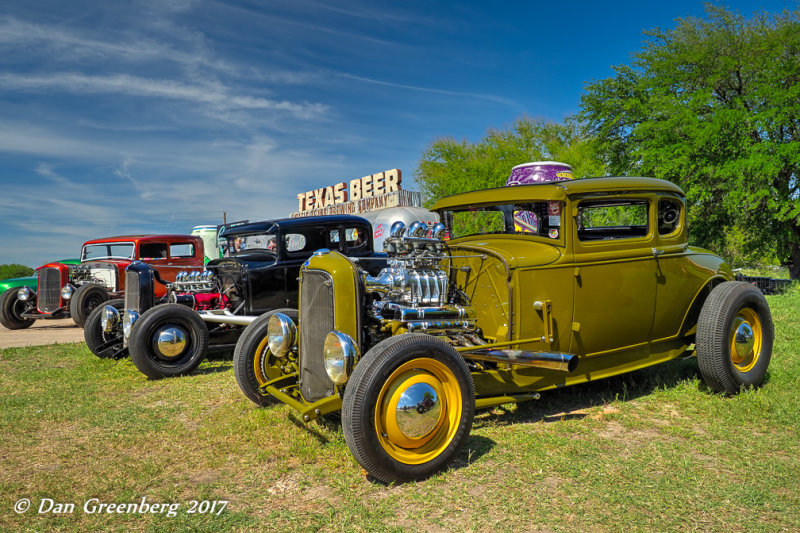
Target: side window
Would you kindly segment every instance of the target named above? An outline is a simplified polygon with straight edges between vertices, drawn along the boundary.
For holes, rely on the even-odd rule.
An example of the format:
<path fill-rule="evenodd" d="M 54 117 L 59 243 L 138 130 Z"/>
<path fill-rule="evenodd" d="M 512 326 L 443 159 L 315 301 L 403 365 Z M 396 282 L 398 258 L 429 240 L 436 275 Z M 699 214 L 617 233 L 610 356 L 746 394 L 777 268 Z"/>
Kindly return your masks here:
<path fill-rule="evenodd" d="M 333 230 L 330 230 L 329 235 L 329 242 L 332 243 L 338 243 L 340 239 L 339 232 L 338 228 Z"/>
<path fill-rule="evenodd" d="M 140 245 L 140 259 L 167 259 L 167 247 L 166 243 L 144 243 Z"/>
<path fill-rule="evenodd" d="M 350 250 L 356 250 L 366 248 L 367 242 L 366 229 L 362 227 L 351 227 L 345 229 L 345 236 L 347 248 Z"/>
<path fill-rule="evenodd" d="M 171 258 L 190 258 L 194 257 L 195 253 L 195 247 L 193 243 L 171 243 L 169 246 L 169 253 Z"/>
<path fill-rule="evenodd" d="M 304 250 L 307 244 L 307 240 L 305 235 L 298 233 L 292 234 L 287 234 L 284 236 L 285 248 L 288 253 L 297 252 Z"/>
<path fill-rule="evenodd" d="M 579 204 L 578 225 L 578 238 L 583 241 L 600 240 L 610 240 L 643 237 L 649 234 L 648 219 L 648 202 L 644 200 L 606 200 L 604 201 L 590 201 Z"/>
<path fill-rule="evenodd" d="M 667 235 L 673 233 L 678 227 L 680 222 L 681 208 L 681 203 L 673 199 L 660 199 L 658 205 L 658 229 L 660 235 Z"/>

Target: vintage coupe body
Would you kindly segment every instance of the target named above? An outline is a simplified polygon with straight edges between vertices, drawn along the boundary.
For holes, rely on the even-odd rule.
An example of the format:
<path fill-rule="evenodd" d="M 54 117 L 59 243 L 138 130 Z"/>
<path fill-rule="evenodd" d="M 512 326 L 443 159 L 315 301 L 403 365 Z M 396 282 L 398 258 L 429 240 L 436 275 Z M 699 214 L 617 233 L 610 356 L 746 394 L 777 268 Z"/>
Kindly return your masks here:
<path fill-rule="evenodd" d="M 389 266 L 374 277 L 353 260 L 331 251 L 319 251 L 301 268 L 299 318 L 270 312 L 249 325 L 236 346 L 233 362 L 238 384 L 246 396 L 260 405 L 276 399 L 297 409 L 306 421 L 340 409 L 345 440 L 358 462 L 372 477 L 385 482 L 421 479 L 451 463 L 469 433 L 475 409 L 538 398 L 541 391 L 605 378 L 696 353 L 701 374 L 712 390 L 730 393 L 762 383 L 771 354 L 773 330 L 769 308 L 762 294 L 752 285 L 735 282 L 729 265 L 709 251 L 687 245 L 685 194 L 671 182 L 649 178 L 595 178 L 477 191 L 444 198 L 434 206 L 444 222 L 427 232 L 424 225 L 394 226 L 388 242 Z"/>
<path fill-rule="evenodd" d="M 111 298 L 119 298 L 123 295 L 125 283 L 124 269 L 135 260 L 146 261 L 159 270 L 165 279 L 174 280 L 178 271 L 203 269 L 203 243 L 199 237 L 180 235 L 128 235 L 90 240 L 83 244 L 79 263 L 75 265 L 63 263 L 50 263 L 37 269 L 38 287 L 25 286 L 5 291 L 0 297 L 0 323 L 11 330 L 29 327 L 38 319 L 72 317 L 75 323 L 82 327 L 91 311 Z"/>
<path fill-rule="evenodd" d="M 268 311 L 279 309 L 291 314 L 297 306 L 298 277 L 301 266 L 316 249 L 325 248 L 365 260 L 374 259 L 378 270 L 385 265 L 385 255 L 376 257 L 373 252 L 370 224 L 363 218 L 343 215 L 296 219 L 282 219 L 242 224 L 226 228 L 220 234 L 220 245 L 225 251 L 226 257 L 211 261 L 203 272 L 181 272 L 169 283 L 160 282 L 151 265 L 136 263 L 128 267 L 124 306 L 108 306 L 90 317 L 84 330 L 87 345 L 99 357 L 121 357 L 129 353 L 134 364 L 147 376 L 154 379 L 191 373 L 206 355 L 210 344 L 216 347 L 234 346 L 244 328 L 258 316 Z M 157 287 L 166 292 L 159 301 Z"/>

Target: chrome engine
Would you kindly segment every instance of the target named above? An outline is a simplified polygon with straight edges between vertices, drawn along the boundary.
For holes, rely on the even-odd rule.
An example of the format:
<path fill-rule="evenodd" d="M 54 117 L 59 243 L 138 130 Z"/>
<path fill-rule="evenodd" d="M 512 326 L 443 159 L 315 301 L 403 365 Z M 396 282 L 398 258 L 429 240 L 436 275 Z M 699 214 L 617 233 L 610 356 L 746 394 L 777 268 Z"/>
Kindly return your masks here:
<path fill-rule="evenodd" d="M 208 269 L 203 271 L 181 271 L 176 276 L 176 280 L 169 285 L 168 302 L 185 305 L 196 310 L 205 310 L 225 308 L 229 306 L 229 293 L 232 287 L 224 288 L 215 274 Z"/>
<path fill-rule="evenodd" d="M 75 285 L 81 285 L 85 283 L 95 283 L 100 284 L 105 287 L 109 292 L 115 292 L 118 290 L 117 283 L 117 272 L 115 266 L 108 264 L 94 264 L 90 263 L 70 266 L 70 281 Z"/>
<path fill-rule="evenodd" d="M 385 248 L 389 256 L 388 265 L 376 277 L 362 272 L 365 292 L 374 296 L 370 312 L 379 321 L 395 321 L 409 332 L 423 332 L 435 334 L 471 333 L 475 331 L 475 314 L 471 307 L 455 302 L 448 274 L 441 266 L 442 261 L 448 258 L 447 249 L 443 239 L 445 227 L 441 222 L 430 229 L 422 222 L 411 223 L 407 231 L 403 222 L 397 222 L 391 227 L 390 236 L 385 242 Z"/>

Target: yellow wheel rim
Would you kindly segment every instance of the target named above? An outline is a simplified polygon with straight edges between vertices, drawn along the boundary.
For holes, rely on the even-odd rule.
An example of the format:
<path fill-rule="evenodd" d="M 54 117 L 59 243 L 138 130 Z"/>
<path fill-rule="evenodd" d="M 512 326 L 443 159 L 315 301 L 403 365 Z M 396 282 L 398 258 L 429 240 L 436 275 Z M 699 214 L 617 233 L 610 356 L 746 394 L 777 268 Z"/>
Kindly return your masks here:
<path fill-rule="evenodd" d="M 755 366 L 759 359 L 763 341 L 763 328 L 758 315 L 752 308 L 743 308 L 737 314 L 732 323 L 729 337 L 730 355 L 734 367 L 740 372 L 748 372 Z"/>
<path fill-rule="evenodd" d="M 378 395 L 375 413 L 375 427 L 381 447 L 394 459 L 404 464 L 421 464 L 432 460 L 444 451 L 455 437 L 462 414 L 462 394 L 456 378 L 452 372 L 445 364 L 431 358 L 418 358 L 403 364 L 394 371 L 385 382 Z M 425 400 L 409 405 L 411 392 L 425 391 Z"/>
<path fill-rule="evenodd" d="M 281 374 L 280 370 L 269 364 L 271 353 L 268 348 L 268 338 L 266 334 L 257 347 L 253 355 L 253 373 L 260 387 L 272 379 L 276 378 Z"/>

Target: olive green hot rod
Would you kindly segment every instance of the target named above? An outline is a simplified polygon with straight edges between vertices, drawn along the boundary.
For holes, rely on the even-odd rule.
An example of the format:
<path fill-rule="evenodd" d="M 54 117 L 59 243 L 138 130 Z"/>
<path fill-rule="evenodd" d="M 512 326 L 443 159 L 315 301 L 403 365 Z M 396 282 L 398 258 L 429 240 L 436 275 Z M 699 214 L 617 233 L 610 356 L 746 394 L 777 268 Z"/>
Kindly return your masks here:
<path fill-rule="evenodd" d="M 234 369 L 238 384 L 248 398 L 262 406 L 275 399 L 298 409 L 305 421 L 340 410 L 344 437 L 355 458 L 372 477 L 385 482 L 421 479 L 451 463 L 468 436 L 476 409 L 537 398 L 541 391 L 609 377 L 696 353 L 701 374 L 711 390 L 730 394 L 763 382 L 772 351 L 773 327 L 767 302 L 755 286 L 735 281 L 727 263 L 709 251 L 687 245 L 685 194 L 671 182 L 648 178 L 592 178 L 470 192 L 444 198 L 433 207 L 444 221 L 429 230 L 424 224 L 395 224 L 385 244 L 389 265 L 376 276 L 369 275 L 356 260 L 328 250 L 319 250 L 301 268 L 298 314 L 266 313 L 247 326 L 235 349 Z"/>

